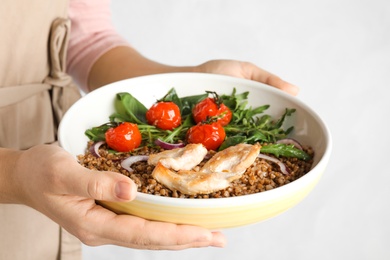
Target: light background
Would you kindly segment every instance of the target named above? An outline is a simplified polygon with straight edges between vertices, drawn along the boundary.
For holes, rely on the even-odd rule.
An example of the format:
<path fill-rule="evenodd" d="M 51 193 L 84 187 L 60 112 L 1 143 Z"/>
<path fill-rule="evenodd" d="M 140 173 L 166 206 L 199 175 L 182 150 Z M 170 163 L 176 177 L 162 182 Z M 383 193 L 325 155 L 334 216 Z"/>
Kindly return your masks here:
<path fill-rule="evenodd" d="M 211 248 L 186 250 L 177 252 L 133 250 L 114 246 L 84 247 L 84 259 L 137 259 L 141 260 L 162 259 L 210 260 L 219 259 L 273 260 L 286 259 L 313 260 L 330 259 L 390 259 L 390 171 L 389 167 L 390 131 L 390 2 L 386 0 L 324 0 L 318 1 L 262 0 L 112 0 L 112 9 L 114 22 L 120 32 L 144 55 L 159 62 L 175 65 L 187 65 L 198 64 L 210 59 L 234 59 L 250 61 L 299 86 L 301 90 L 298 98 L 305 102 L 323 117 L 332 132 L 334 148 L 328 168 L 319 184 L 309 196 L 288 212 L 262 223 L 224 231 L 228 241 L 226 248 L 222 249 Z"/>

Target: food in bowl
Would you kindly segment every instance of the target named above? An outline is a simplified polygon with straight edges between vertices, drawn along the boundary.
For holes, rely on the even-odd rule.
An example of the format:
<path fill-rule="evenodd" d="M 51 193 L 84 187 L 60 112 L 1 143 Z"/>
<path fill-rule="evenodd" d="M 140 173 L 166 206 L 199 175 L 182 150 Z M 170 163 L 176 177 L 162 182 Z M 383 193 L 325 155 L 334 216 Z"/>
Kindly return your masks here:
<path fill-rule="evenodd" d="M 264 105 L 254 108 L 247 105 L 248 92 L 238 93 L 233 89 L 230 95 L 220 95 L 214 91 L 207 91 L 203 94 L 181 97 L 177 95 L 176 91 L 173 87 L 166 95 L 158 100 L 148 109 L 130 93 L 116 93 L 116 111 L 109 117 L 110 121 L 102 125 L 90 128 L 85 132 L 90 140 L 86 153 L 78 156 L 79 163 L 88 168 L 101 171 L 114 171 L 126 175 L 137 184 L 139 192 L 155 195 L 182 198 L 215 198 L 239 196 L 261 192 L 282 186 L 299 178 L 311 170 L 313 151 L 309 146 L 303 146 L 297 141 L 287 137 L 294 127 L 283 130 L 283 121 L 296 111 L 286 108 L 284 114 L 279 118 L 274 118 L 264 113 L 270 105 Z"/>
<path fill-rule="evenodd" d="M 89 139 L 84 133 L 86 129 L 101 125 L 107 122 L 107 118 L 115 112 L 114 101 L 118 93 L 129 92 L 143 103 L 149 107 L 174 87 L 180 96 L 198 95 L 206 90 L 215 91 L 222 94 L 230 94 L 234 87 L 238 93 L 249 91 L 248 105 L 255 107 L 270 104 L 266 113 L 275 118 L 280 118 L 285 111 L 286 106 L 297 110 L 294 114 L 286 118 L 284 124 L 287 128 L 293 125 L 295 129 L 289 133 L 289 137 L 299 141 L 315 152 L 312 158 L 312 165 L 310 171 L 297 179 L 277 188 L 271 189 L 264 192 L 254 193 L 243 196 L 223 197 L 216 199 L 201 199 L 175 198 L 167 196 L 157 196 L 141 192 L 137 192 L 136 198 L 129 202 L 97 201 L 99 204 L 119 214 L 129 214 L 150 220 L 201 226 L 210 229 L 226 229 L 261 222 L 281 214 L 303 200 L 315 187 L 324 173 L 330 157 L 332 148 L 332 141 L 329 129 L 321 117 L 299 99 L 274 88 L 258 82 L 221 75 L 198 73 L 167 73 L 133 78 L 116 82 L 100 88 L 86 95 L 74 104 L 67 112 L 60 123 L 58 135 L 59 144 L 77 159 L 78 155 L 85 153 Z M 134 164 L 133 168 L 139 167 Z"/>

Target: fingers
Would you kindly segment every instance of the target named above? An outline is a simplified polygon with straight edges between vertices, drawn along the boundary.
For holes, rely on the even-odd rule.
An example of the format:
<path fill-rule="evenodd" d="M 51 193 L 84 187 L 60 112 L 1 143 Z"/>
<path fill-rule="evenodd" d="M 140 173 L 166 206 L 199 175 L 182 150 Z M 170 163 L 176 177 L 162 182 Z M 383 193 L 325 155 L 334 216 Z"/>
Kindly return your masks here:
<path fill-rule="evenodd" d="M 297 86 L 291 84 L 272 74 L 269 74 L 264 83 L 277 88 L 286 92 L 294 96 L 298 95 L 299 89 Z"/>
<path fill-rule="evenodd" d="M 108 240 L 103 241 L 99 241 L 103 244 L 113 244 L 126 247 L 142 249 L 165 250 L 180 250 L 188 248 L 213 246 L 214 247 L 223 247 L 226 243 L 225 237 L 219 232 L 212 232 L 204 228 L 186 225 L 179 225 L 168 223 L 148 221 L 138 217 L 126 215 L 116 215 L 109 220 L 105 221 L 105 225 L 100 225 L 98 232 L 100 232 L 99 237 L 104 237 Z M 82 241 L 89 245 L 99 245 L 100 243 L 96 244 L 96 241 Z"/>
<path fill-rule="evenodd" d="M 265 70 L 264 70 L 249 62 L 244 62 L 232 60 L 211 60 L 195 67 L 194 70 L 196 72 L 202 72 L 219 74 L 228 75 L 236 77 L 248 79 L 260 82 L 274 87 L 282 90 L 292 95 L 297 95 L 299 91 L 298 87 L 287 82 L 283 80 L 277 76 Z"/>
<path fill-rule="evenodd" d="M 94 200 L 73 196 L 57 196 L 57 203 L 60 207 L 54 207 L 54 211 L 57 212 L 52 219 L 56 220 L 62 226 L 78 238 L 83 243 L 90 246 L 97 246 L 110 244 L 125 247 L 137 249 L 164 250 L 180 250 L 189 248 L 208 247 L 224 247 L 227 242 L 223 234 L 219 232 L 213 232 L 207 229 L 200 227 L 185 225 L 179 225 L 168 223 L 153 221 L 149 221 L 142 218 L 130 215 L 118 215 L 111 211 L 95 204 Z"/>
<path fill-rule="evenodd" d="M 296 96 L 299 92 L 299 88 L 298 87 L 283 80 L 279 77 L 250 63 L 244 63 L 244 71 L 246 71 L 249 73 L 248 78 L 274 87 L 282 90 L 292 95 Z"/>
<path fill-rule="evenodd" d="M 144 249 L 151 249 L 180 250 L 189 248 L 210 247 L 208 246 L 219 247 L 224 247 L 226 242 L 224 236 L 218 232 L 213 232 L 199 227 L 184 225 L 177 225 L 173 224 L 149 221 L 145 221 L 145 224 L 138 229 L 135 230 L 133 240 L 133 247 Z"/>

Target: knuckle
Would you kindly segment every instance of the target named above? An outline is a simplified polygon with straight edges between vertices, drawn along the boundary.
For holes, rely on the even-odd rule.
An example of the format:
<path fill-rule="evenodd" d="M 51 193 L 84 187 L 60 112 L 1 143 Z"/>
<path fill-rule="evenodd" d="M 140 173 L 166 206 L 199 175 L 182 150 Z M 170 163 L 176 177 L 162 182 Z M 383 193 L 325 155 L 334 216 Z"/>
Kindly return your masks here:
<path fill-rule="evenodd" d="M 139 248 L 151 248 L 153 247 L 153 243 L 151 241 L 149 237 L 142 235 L 140 235 L 136 237 L 133 242 Z"/>
<path fill-rule="evenodd" d="M 77 230 L 75 234 L 76 237 L 84 244 L 88 246 L 96 246 L 100 244 L 97 241 L 97 237 L 93 233 L 86 230 Z"/>
<path fill-rule="evenodd" d="M 100 200 L 104 198 L 104 186 L 105 186 L 102 180 L 96 179 L 95 180 L 91 180 L 88 184 L 87 190 L 88 194 L 90 197 L 95 199 Z"/>

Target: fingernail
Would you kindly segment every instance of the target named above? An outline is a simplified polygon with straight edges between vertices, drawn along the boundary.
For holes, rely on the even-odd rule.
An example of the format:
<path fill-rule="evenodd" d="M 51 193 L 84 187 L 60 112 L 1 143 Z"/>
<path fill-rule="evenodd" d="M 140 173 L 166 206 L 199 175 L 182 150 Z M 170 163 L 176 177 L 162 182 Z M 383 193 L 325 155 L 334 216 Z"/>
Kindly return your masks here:
<path fill-rule="evenodd" d="M 222 248 L 226 246 L 226 242 L 227 242 L 225 237 L 220 233 L 214 233 L 213 240 L 211 246 L 216 247 L 220 247 Z"/>
<path fill-rule="evenodd" d="M 118 198 L 122 200 L 130 200 L 131 196 L 131 185 L 127 182 L 119 182 L 116 184 L 115 191 L 117 198 Z"/>
<path fill-rule="evenodd" d="M 299 89 L 300 90 L 298 86 L 290 84 L 290 93 L 295 96 L 299 93 Z"/>

